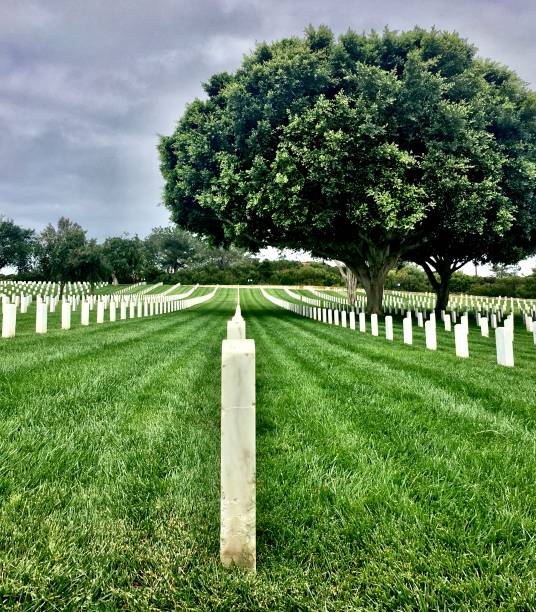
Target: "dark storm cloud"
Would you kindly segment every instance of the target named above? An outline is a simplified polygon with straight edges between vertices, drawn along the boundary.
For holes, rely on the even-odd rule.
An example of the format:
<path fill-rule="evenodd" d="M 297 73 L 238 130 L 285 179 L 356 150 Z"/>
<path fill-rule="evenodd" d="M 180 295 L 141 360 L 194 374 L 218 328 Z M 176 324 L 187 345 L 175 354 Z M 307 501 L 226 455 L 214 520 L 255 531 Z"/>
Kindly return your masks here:
<path fill-rule="evenodd" d="M 84 2 L 69 0 L 26 1 L 0 0 L 0 211 L 24 225 L 39 228 L 63 214 L 79 222 L 98 238 L 124 231 L 145 235 L 152 226 L 166 223 L 168 214 L 159 204 L 161 187 L 156 148 L 158 133 L 170 134 L 186 103 L 202 93 L 200 84 L 216 71 L 236 69 L 243 54 L 254 48 L 256 42 L 301 34 L 305 25 L 326 23 L 338 34 L 350 27 L 358 31 L 389 28 L 402 30 L 418 25 L 458 31 L 479 47 L 480 53 L 508 65 L 533 86 L 536 82 L 535 43 L 536 3 L 529 1 L 500 2 L 484 1 L 349 1 L 249 1 L 227 0 L 190 2 L 165 0 L 137 1 L 113 0 Z"/>

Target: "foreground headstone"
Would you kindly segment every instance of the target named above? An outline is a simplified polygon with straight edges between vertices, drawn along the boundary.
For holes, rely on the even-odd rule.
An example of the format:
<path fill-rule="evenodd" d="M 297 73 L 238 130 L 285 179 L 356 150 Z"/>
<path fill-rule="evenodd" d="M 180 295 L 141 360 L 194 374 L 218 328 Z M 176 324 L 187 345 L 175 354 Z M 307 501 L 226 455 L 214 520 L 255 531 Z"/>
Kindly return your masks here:
<path fill-rule="evenodd" d="M 371 314 L 371 332 L 372 336 L 378 336 L 378 315 L 376 314 Z"/>
<path fill-rule="evenodd" d="M 104 323 L 104 306 L 105 306 L 103 302 L 98 302 L 97 307 L 97 324 L 101 324 Z"/>
<path fill-rule="evenodd" d="M 81 305 L 81 325 L 84 326 L 88 326 L 89 324 L 89 319 L 90 307 L 89 302 L 88 302 L 84 300 Z"/>
<path fill-rule="evenodd" d="M 454 325 L 455 341 L 455 352 L 458 357 L 467 358 L 469 357 L 468 336 L 464 325 L 462 323 Z"/>
<path fill-rule="evenodd" d="M 360 312 L 359 315 L 359 329 L 362 333 L 366 332 L 366 316 L 364 312 Z"/>
<path fill-rule="evenodd" d="M 424 323 L 425 331 L 425 336 L 426 348 L 429 350 L 437 350 L 436 329 L 435 323 L 433 320 L 429 320 Z"/>
<path fill-rule="evenodd" d="M 36 305 L 36 333 L 41 334 L 47 334 L 47 306 L 46 302 L 38 302 Z"/>
<path fill-rule="evenodd" d="M 351 330 L 355 330 L 356 326 L 355 319 L 355 312 L 353 311 L 352 310 L 349 314 L 349 322 L 350 328 Z"/>
<path fill-rule="evenodd" d="M 386 339 L 391 341 L 394 339 L 393 332 L 393 320 L 392 316 L 386 316 L 385 319 L 385 329 Z"/>
<path fill-rule="evenodd" d="M 252 571 L 256 571 L 256 473 L 255 420 L 255 344 L 253 340 L 224 340 L 222 344 L 221 435 L 221 508 L 220 553 L 221 562 L 227 567 L 233 564 Z"/>
<path fill-rule="evenodd" d="M 61 313 L 61 330 L 69 330 L 71 327 L 71 315 L 72 311 L 70 302 L 65 300 L 62 302 Z"/>
<path fill-rule="evenodd" d="M 499 327 L 495 330 L 497 363 L 503 366 L 512 367 L 514 366 L 513 345 L 512 335 L 508 329 L 504 327 Z"/>
<path fill-rule="evenodd" d="M 17 308 L 16 304 L 10 304 L 6 303 L 3 305 L 2 328 L 2 338 L 8 338 L 15 337 L 16 333 L 16 324 Z"/>
<path fill-rule="evenodd" d="M 403 340 L 404 344 L 412 345 L 412 337 L 413 339 L 412 330 L 412 319 L 409 317 L 405 317 L 403 320 Z"/>

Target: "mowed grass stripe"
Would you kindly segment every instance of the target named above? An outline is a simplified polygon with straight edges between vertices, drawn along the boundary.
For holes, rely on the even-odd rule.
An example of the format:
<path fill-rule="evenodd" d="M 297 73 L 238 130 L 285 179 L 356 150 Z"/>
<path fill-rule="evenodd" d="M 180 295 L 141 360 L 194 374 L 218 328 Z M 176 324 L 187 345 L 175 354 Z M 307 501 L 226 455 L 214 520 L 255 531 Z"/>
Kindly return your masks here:
<path fill-rule="evenodd" d="M 474 323 L 474 315 L 472 310 L 469 314 L 469 348 L 471 364 L 477 363 L 496 364 L 495 331 L 489 325 L 489 338 L 482 337 L 480 329 Z M 531 333 L 527 332 L 522 321 L 521 315 L 517 312 L 515 317 L 516 331 L 514 351 L 515 355 L 516 372 L 524 371 L 528 375 L 533 374 L 536 361 L 536 347 Z M 447 355 L 455 356 L 454 332 L 445 332 L 443 321 L 437 319 L 437 353 L 443 353 Z M 425 350 L 425 336 L 424 327 L 418 327 L 415 313 L 413 311 L 413 348 Z M 394 329 L 394 345 L 402 343 L 403 334 L 402 327 L 402 316 L 392 314 Z M 268 289 L 269 293 L 293 303 L 308 305 L 289 296 L 284 290 L 276 289 Z M 379 339 L 385 339 L 385 332 L 384 315 L 380 315 L 378 319 Z M 370 336 L 370 316 L 367 316 L 367 332 Z M 358 314 L 356 315 L 356 326 L 359 330 Z M 461 314 L 458 310 L 458 324 Z M 330 307 L 335 308 L 336 304 L 332 303 Z M 304 290 L 297 293 L 305 294 Z M 341 309 L 345 308 L 341 305 Z"/>
<path fill-rule="evenodd" d="M 380 335 L 375 338 L 371 336 L 369 321 L 366 333 L 325 324 L 295 314 L 288 316 L 287 320 L 311 330 L 318 338 L 330 343 L 337 343 L 343 349 L 354 355 L 357 349 L 360 355 L 367 356 L 379 363 L 393 363 L 397 369 L 404 368 L 409 376 L 416 374 L 433 379 L 447 390 L 459 395 L 467 394 L 471 398 L 487 401 L 487 408 L 526 418 L 530 424 L 534 424 L 536 417 L 536 401 L 534 383 L 534 374 L 536 366 L 536 348 L 533 344 L 532 336 L 522 329 L 517 330 L 514 350 L 517 359 L 515 369 L 505 368 L 496 364 L 495 345 L 494 337 L 483 338 L 472 330 L 469 340 L 470 348 L 470 359 L 461 359 L 454 354 L 453 334 L 438 329 L 438 351 L 426 350 L 423 330 L 414 325 L 412 346 L 402 344 L 402 332 L 400 322 L 395 319 L 395 342 L 385 341 L 383 325 L 379 328 Z"/>
<path fill-rule="evenodd" d="M 21 397 L 31 391 L 32 400 L 19 407 L 19 424 L 2 446 L 2 480 L 5 499 L 0 530 L 2 545 L 2 591 L 25 605 L 40 601 L 77 606 L 84 600 L 126 602 L 129 589 L 141 594 L 146 579 L 150 591 L 158 587 L 153 578 L 158 574 L 159 582 L 170 580 L 171 569 L 153 558 L 146 568 L 143 563 L 150 551 L 166 558 L 176 574 L 178 562 L 188 563 L 189 555 L 200 540 L 195 530 L 211 526 L 212 553 L 217 553 L 218 472 L 206 465 L 217 467 L 219 450 L 219 381 L 211 374 L 219 369 L 221 339 L 224 334 L 224 323 L 232 311 L 232 301 L 227 302 L 224 290 L 213 301 L 189 313 L 189 323 L 164 324 L 164 329 L 155 328 L 127 350 L 107 345 L 100 356 L 94 353 L 79 360 L 74 369 L 67 363 L 50 363 L 20 389 Z M 47 374 L 52 375 L 52 388 L 42 397 L 37 392 L 40 378 L 44 385 Z M 63 394 L 69 386 L 69 402 L 63 402 Z M 211 505 L 211 521 L 207 521 L 207 504 Z"/>
<path fill-rule="evenodd" d="M 456 393 L 429 395 L 436 382 L 420 374 L 413 377 L 403 370 L 397 373 L 395 364 L 382 368 L 380 356 L 373 350 L 372 357 L 361 354 L 379 339 L 365 338 L 354 346 L 344 346 L 343 330 L 334 330 L 320 333 L 325 326 L 267 306 L 260 293 L 251 295 L 255 313 L 267 308 L 261 325 L 255 318 L 249 323 L 249 333 L 257 339 L 259 371 L 264 357 L 269 360 L 268 371 L 278 371 L 278 388 L 286 390 L 292 385 L 296 392 L 290 401 L 285 392 L 264 404 L 259 388 L 259 419 L 265 419 L 276 432 L 267 439 L 280 447 L 264 451 L 288 478 L 280 503 L 289 506 L 295 486 L 312 496 L 316 490 L 318 504 L 327 480 L 328 484 L 324 544 L 330 548 L 335 559 L 353 540 L 338 541 L 344 526 L 355 524 L 360 534 L 367 533 L 367 526 L 376 525 L 353 553 L 382 576 L 381 587 L 371 584 L 371 574 L 355 576 L 353 588 L 370 592 L 370 601 L 401 602 L 411 605 L 411 596 L 428 583 L 428 602 L 450 601 L 452 605 L 473 592 L 476 601 L 492 605 L 509 590 L 511 596 L 523 583 L 519 576 L 525 573 L 524 597 L 532 598 L 529 586 L 534 580 L 534 567 L 529 561 L 536 552 L 530 533 L 536 513 L 531 484 L 535 461 L 534 446 L 516 438 L 515 430 L 506 442 L 499 432 L 491 432 L 485 417 L 481 424 L 456 417 L 443 407 L 465 403 Z M 505 585 L 495 587 L 494 572 L 504 576 Z M 300 543 L 300 550 L 307 556 L 309 533 Z M 275 517 L 269 532 L 286 521 L 281 515 Z M 395 584 L 399 599 L 389 600 L 389 591 Z M 263 417 L 261 411 L 266 405 L 273 406 L 269 416 Z M 341 531 L 329 527 L 342 516 Z M 322 522 L 321 513 L 308 517 L 311 522 Z M 481 577 L 483 558 L 490 573 Z M 371 491 L 382 485 L 381 492 L 370 500 Z M 383 353 L 399 355 L 382 343 Z M 391 552 L 385 560 L 381 551 L 382 544 Z M 306 498 L 296 503 L 307 511 Z M 259 447 L 269 443 L 260 436 Z M 363 504 L 368 510 L 357 518 Z"/>
<path fill-rule="evenodd" d="M 54 325 L 49 325 L 49 331 L 46 335 L 35 334 L 35 330 L 25 334 L 17 335 L 16 338 L 0 340 L 0 357 L 2 361 L 2 373 L 13 372 L 21 367 L 25 373 L 29 368 L 42 366 L 45 362 L 60 359 L 68 360 L 82 354 L 85 346 L 88 352 L 101 350 L 104 346 L 125 343 L 134 342 L 157 330 L 165 330 L 198 318 L 198 305 L 185 310 L 149 317 L 121 320 L 112 323 L 108 321 L 102 324 L 96 324 L 96 310 L 92 312 L 91 324 L 86 327 L 76 324 L 69 330 L 61 330 L 57 312 L 49 316 L 57 318 Z M 201 316 L 209 316 L 214 309 L 208 303 L 203 308 Z M 205 295 L 208 291 L 202 291 L 200 295 Z M 216 293 L 215 300 L 219 298 Z"/>
<path fill-rule="evenodd" d="M 270 305 L 257 289 L 240 291 L 248 333 L 257 343 L 258 574 L 254 576 L 221 568 L 219 561 L 219 433 L 221 341 L 236 301 L 236 290 L 219 291 L 213 301 L 187 313 L 177 313 L 177 328 L 167 326 L 168 316 L 132 323 L 142 336 L 124 344 L 113 325 L 92 336 L 106 347 L 102 372 L 94 353 L 83 356 L 86 329 L 79 336 L 78 378 L 70 377 L 70 361 L 61 358 L 28 371 L 32 383 L 25 398 L 23 377 L 10 389 L 16 408 L 9 405 L 8 432 L 0 445 L 0 487 L 4 487 L 0 515 L 0 582 L 4 607 L 20 608 L 249 610 L 256 609 L 506 609 L 535 607 L 533 476 L 536 465 L 528 402 L 520 411 L 516 403 L 531 386 L 518 379 L 520 369 L 505 371 L 500 385 L 511 384 L 512 404 L 501 410 L 501 399 L 489 410 L 492 387 L 479 391 L 481 372 L 486 369 L 484 347 L 476 349 L 476 360 L 458 365 L 454 356 L 411 348 L 309 321 Z M 58 331 L 44 340 L 43 349 L 62 338 Z M 33 434 L 19 439 L 27 419 Z M 49 415 L 39 403 L 40 394 L 52 408 Z M 481 362 L 473 377 L 469 365 Z M 448 387 L 450 377 L 464 380 Z M 423 369 L 412 375 L 411 364 Z M 43 371 L 51 375 L 50 389 Z M 120 342 L 114 350 L 110 337 Z"/>
<path fill-rule="evenodd" d="M 130 297 L 137 298 L 136 294 L 128 294 L 124 296 L 116 296 L 116 313 L 117 321 L 112 323 L 109 320 L 109 307 L 105 313 L 105 323 L 96 325 L 97 312 L 96 305 L 90 312 L 90 326 L 86 327 L 81 325 L 81 307 L 79 303 L 75 312 L 71 312 L 71 329 L 67 331 L 61 331 L 61 300 L 57 303 L 55 313 L 47 312 L 48 332 L 44 338 L 50 338 L 57 334 L 63 335 L 77 331 L 86 332 L 90 330 L 101 329 L 111 326 L 121 325 L 138 322 L 148 317 L 137 318 L 137 307 L 135 319 L 129 319 L 129 310 L 127 306 L 127 320 L 120 320 L 120 302 L 123 298 L 130 299 Z M 36 297 L 26 314 L 17 313 L 17 331 L 16 340 L 20 342 L 26 341 L 31 344 L 41 337 L 35 333 L 36 307 Z M 212 291 L 213 287 L 199 287 L 186 299 L 203 296 Z M 9 349 L 11 342 L 5 344 L 0 339 L 0 351 Z M 155 315 L 150 319 L 173 315 L 174 313 Z M 187 292 L 182 287 L 180 293 Z"/>

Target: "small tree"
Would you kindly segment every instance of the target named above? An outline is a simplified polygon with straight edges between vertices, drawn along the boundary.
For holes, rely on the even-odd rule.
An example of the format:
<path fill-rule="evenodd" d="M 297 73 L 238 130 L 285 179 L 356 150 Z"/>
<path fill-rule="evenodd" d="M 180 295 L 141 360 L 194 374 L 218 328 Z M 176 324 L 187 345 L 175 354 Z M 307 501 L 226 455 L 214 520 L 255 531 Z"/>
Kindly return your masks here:
<path fill-rule="evenodd" d="M 436 128 L 444 133 L 422 163 L 424 188 L 435 204 L 424 224 L 427 240 L 421 242 L 410 257 L 423 267 L 437 295 L 437 310 L 445 309 L 448 302 L 450 280 L 454 272 L 471 261 L 480 264 L 497 262 L 512 264 L 533 253 L 536 247 L 536 95 L 528 90 L 513 72 L 492 63 L 475 61 L 456 79 L 451 82 L 450 96 L 463 97 L 465 103 L 452 107 L 450 121 Z"/>
<path fill-rule="evenodd" d="M 204 249 L 204 244 L 198 239 L 190 233 L 177 227 L 160 227 L 154 228 L 145 241 L 145 248 L 148 265 L 158 270 L 169 274 L 173 274 L 193 261 Z"/>
<path fill-rule="evenodd" d="M 68 260 L 72 275 L 71 280 L 91 282 L 91 285 L 104 280 L 110 276 L 110 270 L 103 251 L 103 247 L 99 245 L 93 239 L 88 241 L 82 246 L 71 252 Z"/>
<path fill-rule="evenodd" d="M 33 230 L 23 228 L 14 223 L 13 220 L 0 216 L 0 270 L 7 266 L 12 266 L 16 268 L 18 272 L 25 272 L 29 269 L 34 247 L 34 234 Z"/>
<path fill-rule="evenodd" d="M 143 278 L 146 260 L 143 243 L 137 236 L 130 238 L 125 236 L 107 238 L 102 246 L 103 254 L 110 275 L 119 282 L 126 283 L 137 282 Z"/>
<path fill-rule="evenodd" d="M 38 237 L 36 251 L 38 271 L 47 279 L 60 283 L 60 296 L 63 295 L 63 289 L 65 282 L 74 280 L 79 276 L 76 252 L 86 246 L 86 233 L 80 225 L 62 216 L 58 221 L 57 228 L 49 223 Z"/>

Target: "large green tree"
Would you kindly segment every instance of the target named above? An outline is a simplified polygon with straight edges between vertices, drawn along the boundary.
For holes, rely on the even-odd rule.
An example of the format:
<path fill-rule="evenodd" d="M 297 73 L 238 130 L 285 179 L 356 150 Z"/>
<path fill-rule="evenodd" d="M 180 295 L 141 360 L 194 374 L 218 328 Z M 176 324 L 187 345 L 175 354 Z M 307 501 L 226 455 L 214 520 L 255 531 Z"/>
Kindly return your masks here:
<path fill-rule="evenodd" d="M 476 233 L 484 239 L 476 242 L 470 258 L 484 257 L 492 244 L 506 248 L 520 236 L 515 231 L 506 239 L 522 209 L 534 201 L 534 107 L 532 95 L 513 73 L 504 69 L 510 85 L 493 76 L 492 65 L 475 58 L 475 49 L 456 34 L 418 29 L 409 32 L 360 35 L 350 31 L 335 41 L 329 28 L 307 29 L 306 36 L 258 46 L 235 74 L 214 75 L 205 86 L 209 98 L 190 103 L 172 136 L 161 138 L 161 167 L 165 180 L 164 200 L 179 225 L 223 243 L 232 243 L 254 250 L 267 245 L 309 250 L 313 255 L 342 261 L 357 277 L 367 292 L 369 311 L 380 311 L 385 277 L 404 258 L 428 265 L 446 252 L 438 240 L 461 244 Z M 524 132 L 512 130 L 503 133 L 507 108 L 524 126 Z"/>
<path fill-rule="evenodd" d="M 26 272 L 30 267 L 34 246 L 34 234 L 33 230 L 23 228 L 13 222 L 13 220 L 0 216 L 0 270 L 7 266 L 12 266 L 16 268 L 18 272 Z"/>
<path fill-rule="evenodd" d="M 426 192 L 436 204 L 424 221 L 425 238 L 409 256 L 423 267 L 437 295 L 437 311 L 445 309 L 448 302 L 450 281 L 453 274 L 467 263 L 514 263 L 534 252 L 536 245 L 536 95 L 528 90 L 513 72 L 489 62 L 473 62 L 466 70 L 449 80 L 449 98 L 464 101 L 451 106 L 451 120 L 443 125 L 444 135 L 436 142 L 427 144 L 427 154 L 421 164 Z"/>

